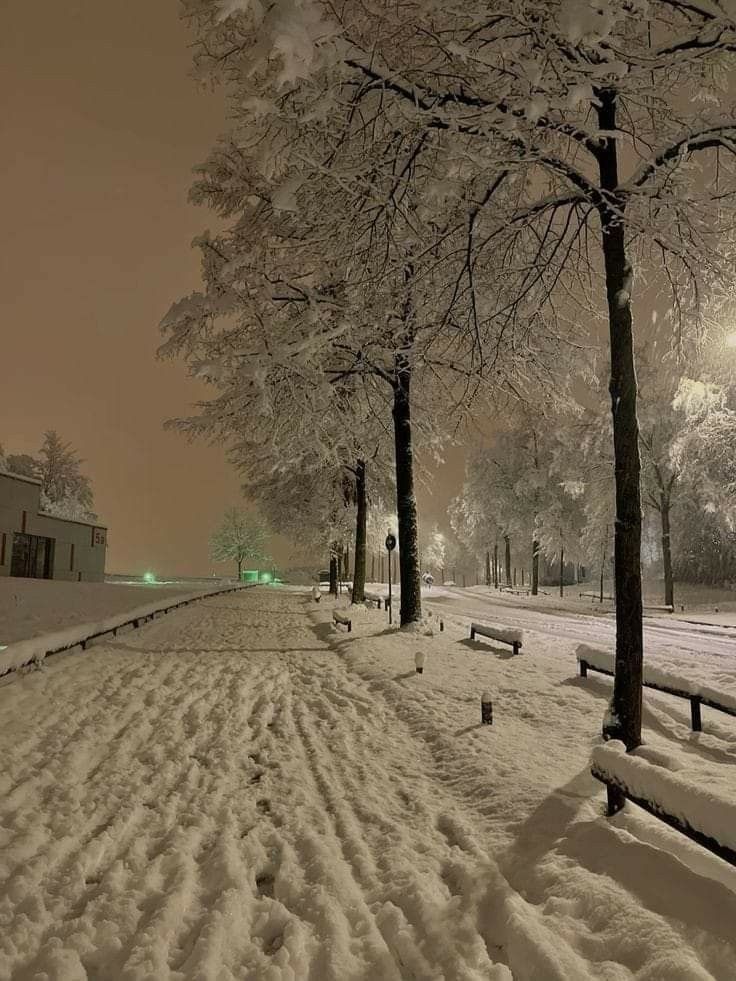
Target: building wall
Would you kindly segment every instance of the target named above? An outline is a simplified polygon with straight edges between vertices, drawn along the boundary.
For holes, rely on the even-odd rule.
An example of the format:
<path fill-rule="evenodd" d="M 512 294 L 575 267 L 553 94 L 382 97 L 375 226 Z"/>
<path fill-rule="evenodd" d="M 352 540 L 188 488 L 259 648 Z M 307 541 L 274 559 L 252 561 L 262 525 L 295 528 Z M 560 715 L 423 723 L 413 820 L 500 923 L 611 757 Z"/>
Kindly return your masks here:
<path fill-rule="evenodd" d="M 0 473 L 0 576 L 10 576 L 14 532 L 21 532 L 55 539 L 53 579 L 92 581 L 102 581 L 104 577 L 107 532 L 104 527 L 54 517 L 39 513 L 40 495 L 40 483 L 26 478 Z"/>

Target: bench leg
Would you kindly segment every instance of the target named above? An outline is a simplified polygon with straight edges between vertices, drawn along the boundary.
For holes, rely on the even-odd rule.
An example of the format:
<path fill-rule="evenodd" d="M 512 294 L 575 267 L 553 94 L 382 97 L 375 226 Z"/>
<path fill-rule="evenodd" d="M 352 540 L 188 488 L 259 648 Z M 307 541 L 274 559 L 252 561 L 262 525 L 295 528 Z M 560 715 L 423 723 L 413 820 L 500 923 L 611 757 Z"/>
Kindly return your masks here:
<path fill-rule="evenodd" d="M 519 654 L 519 644 L 515 642 L 512 646 L 513 651 L 513 655 L 515 656 Z"/>
<path fill-rule="evenodd" d="M 350 633 L 351 633 L 352 627 L 352 622 L 350 621 L 348 621 L 347 626 L 347 632 Z"/>
<path fill-rule="evenodd" d="M 588 665 L 586 661 L 579 661 L 580 671 L 580 677 L 584 678 L 587 677 L 588 669 Z"/>
<path fill-rule="evenodd" d="M 691 696 L 690 700 L 691 710 L 691 727 L 693 732 L 702 732 L 701 707 L 701 701 L 699 696 Z"/>
<path fill-rule="evenodd" d="M 471 627 L 470 636 L 471 641 L 475 640 L 475 630 L 472 628 Z"/>
<path fill-rule="evenodd" d="M 618 786 L 607 784 L 607 815 L 611 817 L 623 809 L 626 799 L 624 793 Z"/>

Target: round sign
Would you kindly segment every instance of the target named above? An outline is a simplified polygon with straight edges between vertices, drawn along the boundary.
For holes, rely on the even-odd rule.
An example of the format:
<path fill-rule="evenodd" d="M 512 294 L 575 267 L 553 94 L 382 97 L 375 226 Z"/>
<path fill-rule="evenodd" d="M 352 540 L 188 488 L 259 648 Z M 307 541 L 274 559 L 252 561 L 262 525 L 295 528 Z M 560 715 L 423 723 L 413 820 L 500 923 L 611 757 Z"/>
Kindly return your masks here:
<path fill-rule="evenodd" d="M 392 551 L 395 549 L 397 543 L 396 538 L 393 534 L 389 533 L 386 538 L 385 543 L 387 550 Z"/>

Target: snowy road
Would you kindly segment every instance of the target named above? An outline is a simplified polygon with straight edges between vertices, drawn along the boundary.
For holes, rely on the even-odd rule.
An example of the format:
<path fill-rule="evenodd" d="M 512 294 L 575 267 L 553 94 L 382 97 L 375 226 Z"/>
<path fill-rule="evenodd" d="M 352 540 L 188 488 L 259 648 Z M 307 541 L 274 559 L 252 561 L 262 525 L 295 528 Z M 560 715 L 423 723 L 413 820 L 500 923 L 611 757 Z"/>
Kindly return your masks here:
<path fill-rule="evenodd" d="M 612 617 L 559 613 L 526 609 L 512 599 L 500 599 L 490 591 L 488 598 L 459 589 L 443 587 L 443 591 L 452 594 L 453 600 L 450 605 L 440 599 L 434 601 L 430 593 L 426 599 L 426 605 L 440 615 L 446 612 L 469 621 L 474 618 L 493 617 L 511 627 L 518 627 L 542 632 L 549 636 L 612 647 L 615 643 L 615 623 Z M 736 666 L 736 630 L 716 626 L 688 624 L 680 620 L 655 619 L 647 617 L 645 621 L 645 648 L 657 651 L 664 649 L 690 654 L 705 650 L 710 654 L 731 658 Z"/>
<path fill-rule="evenodd" d="M 586 772 L 591 732 L 597 728 L 602 687 L 567 680 L 569 652 L 544 656 L 552 674 L 542 678 L 535 658 L 504 660 L 442 635 L 421 688 L 411 667 L 406 671 L 407 637 L 384 633 L 382 617 L 366 612 L 351 636 L 332 632 L 329 607 L 288 591 L 263 590 L 208 600 L 80 654 L 56 657 L 47 666 L 0 689 L 0 978 L 58 981 L 164 979 L 391 981 L 395 979 L 534 979 L 538 981 L 727 978 L 736 957 L 732 933 L 736 904 L 734 881 L 706 856 L 703 876 L 636 836 L 653 833 L 637 819 L 622 816 L 616 828 L 600 819 L 599 789 Z M 498 692 L 505 717 L 493 731 L 478 731 L 476 684 L 486 676 Z M 676 711 L 658 724 L 667 738 L 682 727 Z M 708 739 L 730 766 L 731 744 Z M 665 868 L 671 885 L 654 885 Z"/>

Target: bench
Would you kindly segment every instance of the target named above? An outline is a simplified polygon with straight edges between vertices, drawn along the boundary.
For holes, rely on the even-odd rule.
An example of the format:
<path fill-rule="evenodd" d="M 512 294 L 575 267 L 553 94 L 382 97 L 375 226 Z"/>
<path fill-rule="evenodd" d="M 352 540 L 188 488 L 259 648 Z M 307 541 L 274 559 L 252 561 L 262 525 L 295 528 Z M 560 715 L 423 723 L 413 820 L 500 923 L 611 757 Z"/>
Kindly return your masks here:
<path fill-rule="evenodd" d="M 513 655 L 517 655 L 522 647 L 523 638 L 523 634 L 522 630 L 512 629 L 498 628 L 475 623 L 471 623 L 470 632 L 470 641 L 475 640 L 476 634 L 493 640 L 498 642 L 507 644 L 512 647 Z"/>
<path fill-rule="evenodd" d="M 333 621 L 337 627 L 337 625 L 342 625 L 347 627 L 347 632 L 350 633 L 352 629 L 352 622 L 350 618 L 341 613 L 336 610 L 333 610 Z"/>
<path fill-rule="evenodd" d="M 611 817 L 623 808 L 626 801 L 630 801 L 732 865 L 736 865 L 736 803 L 710 786 L 705 790 L 664 766 L 653 763 L 635 753 L 627 754 L 623 743 L 613 741 L 594 747 L 590 774 L 607 787 L 607 814 Z"/>
<path fill-rule="evenodd" d="M 383 602 L 386 604 L 386 608 L 388 608 L 388 598 L 375 593 L 371 593 L 365 592 L 364 597 L 365 603 L 375 603 L 380 611 Z"/>
<path fill-rule="evenodd" d="M 657 612 L 674 613 L 674 606 L 670 605 L 665 605 L 659 606 L 653 605 L 655 606 L 643 606 L 643 611 L 646 615 L 646 613 Z"/>
<path fill-rule="evenodd" d="M 590 598 L 596 601 L 601 601 L 600 593 L 592 592 L 580 592 L 579 595 L 580 598 Z M 615 597 L 607 595 L 602 596 L 603 601 L 608 601 L 613 602 Z"/>
<path fill-rule="evenodd" d="M 695 732 L 702 732 L 701 706 L 704 705 L 736 717 L 736 697 L 694 683 L 687 679 L 656 667 L 644 664 L 642 685 L 664 693 L 689 700 L 691 709 L 691 729 Z M 584 644 L 577 647 L 576 656 L 579 665 L 580 677 L 586 678 L 589 670 L 613 677 L 615 673 L 615 657 L 612 653 L 594 648 Z"/>

